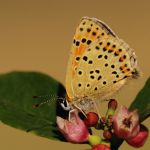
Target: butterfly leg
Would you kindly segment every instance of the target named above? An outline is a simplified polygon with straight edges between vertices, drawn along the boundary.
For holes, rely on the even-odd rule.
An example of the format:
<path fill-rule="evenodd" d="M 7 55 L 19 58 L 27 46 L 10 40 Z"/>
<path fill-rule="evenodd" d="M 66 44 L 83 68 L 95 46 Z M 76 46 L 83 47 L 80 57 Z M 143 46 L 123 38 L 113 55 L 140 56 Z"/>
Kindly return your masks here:
<path fill-rule="evenodd" d="M 98 107 L 99 103 L 95 101 L 93 101 L 95 109 L 100 119 L 101 119 L 101 117 Z"/>
<path fill-rule="evenodd" d="M 70 122 L 71 114 L 76 108 L 79 112 L 81 112 L 86 118 L 86 114 L 85 113 L 81 108 L 74 104 L 72 110 L 69 111 L 69 115 L 68 119 Z"/>
<path fill-rule="evenodd" d="M 75 107 L 73 109 L 69 111 L 69 117 L 68 118 L 70 122 L 71 114 L 74 110 L 75 109 L 79 110 L 79 112 L 80 112 L 86 117 L 87 117 L 85 112 L 79 107 L 76 105 L 72 105 Z M 99 105 L 94 101 L 93 104 L 94 102 L 94 106 L 97 113 L 100 119 L 101 119 L 101 116 L 99 110 L 97 106 Z"/>

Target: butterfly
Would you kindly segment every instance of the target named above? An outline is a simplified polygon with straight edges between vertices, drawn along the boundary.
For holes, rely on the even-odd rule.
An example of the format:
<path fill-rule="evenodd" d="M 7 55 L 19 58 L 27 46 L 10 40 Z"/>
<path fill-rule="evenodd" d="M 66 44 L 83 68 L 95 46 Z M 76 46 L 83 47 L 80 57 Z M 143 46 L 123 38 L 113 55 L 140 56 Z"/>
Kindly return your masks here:
<path fill-rule="evenodd" d="M 76 30 L 73 40 L 72 44 L 70 57 L 69 59 L 66 77 L 66 90 L 68 97 L 68 102 L 73 105 L 78 107 L 84 111 L 88 109 L 93 106 L 93 102 L 100 101 L 106 99 L 111 96 L 123 86 L 127 82 L 129 78 L 134 78 L 138 76 L 137 61 L 136 56 L 134 51 L 110 29 L 110 27 L 103 22 L 95 18 L 83 17 L 81 21 Z"/>

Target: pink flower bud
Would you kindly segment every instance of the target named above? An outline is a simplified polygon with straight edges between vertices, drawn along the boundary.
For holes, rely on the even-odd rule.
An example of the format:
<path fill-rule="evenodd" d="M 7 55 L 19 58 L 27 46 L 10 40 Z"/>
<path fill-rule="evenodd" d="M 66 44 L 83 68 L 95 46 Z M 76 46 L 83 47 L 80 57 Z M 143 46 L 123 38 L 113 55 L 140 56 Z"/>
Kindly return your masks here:
<path fill-rule="evenodd" d="M 139 121 L 139 116 L 137 112 L 138 111 L 132 111 L 130 112 L 126 107 L 122 106 L 118 112 L 114 115 L 113 120 L 113 125 L 114 133 L 120 138 L 126 139 L 130 139 L 134 137 L 138 134 L 140 128 Z"/>
<path fill-rule="evenodd" d="M 134 137 L 132 139 L 128 139 L 126 142 L 130 145 L 137 148 L 141 147 L 145 144 L 146 140 L 148 137 L 148 133 L 149 133 L 147 128 L 143 125 L 140 125 L 140 130 L 138 134 Z"/>
<path fill-rule="evenodd" d="M 70 120 L 66 120 L 62 118 L 57 116 L 57 123 L 59 131 L 63 134 L 67 141 L 74 143 L 79 143 L 86 142 L 88 139 L 89 133 L 87 128 L 83 121 L 82 121 L 78 115 L 78 110 L 75 109 L 70 112 Z"/>
<path fill-rule="evenodd" d="M 109 146 L 104 144 L 100 144 L 96 145 L 93 147 L 92 146 L 92 150 L 111 150 Z"/>

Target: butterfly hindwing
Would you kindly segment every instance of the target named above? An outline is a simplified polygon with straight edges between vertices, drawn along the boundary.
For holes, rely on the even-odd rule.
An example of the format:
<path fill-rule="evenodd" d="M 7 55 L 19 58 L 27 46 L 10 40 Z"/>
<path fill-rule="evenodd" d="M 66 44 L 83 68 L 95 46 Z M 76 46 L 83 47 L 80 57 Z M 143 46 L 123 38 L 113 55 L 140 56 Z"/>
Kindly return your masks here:
<path fill-rule="evenodd" d="M 75 97 L 88 97 L 94 99 L 94 98 L 99 99 L 103 99 L 110 95 L 122 87 L 126 81 L 127 77 L 132 77 L 136 72 L 136 57 L 133 50 L 129 47 L 126 43 L 119 39 L 114 37 L 111 37 L 107 38 L 98 39 L 89 46 L 82 55 L 77 68 L 75 72 L 75 76 L 72 80 L 72 88 Z"/>

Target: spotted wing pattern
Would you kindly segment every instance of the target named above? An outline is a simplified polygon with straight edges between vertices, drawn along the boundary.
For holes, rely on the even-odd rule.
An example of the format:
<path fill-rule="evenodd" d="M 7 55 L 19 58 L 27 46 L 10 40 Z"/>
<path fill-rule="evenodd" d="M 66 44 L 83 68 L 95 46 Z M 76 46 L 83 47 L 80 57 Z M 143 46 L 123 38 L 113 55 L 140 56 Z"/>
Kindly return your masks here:
<path fill-rule="evenodd" d="M 77 69 L 81 58 L 86 49 L 96 41 L 99 39 L 107 39 L 111 37 L 113 37 L 117 38 L 113 31 L 104 23 L 101 21 L 94 18 L 92 18 L 84 17 L 79 25 L 76 30 L 73 40 L 72 48 L 71 49 L 71 53 L 68 65 L 66 79 L 66 88 L 69 99 L 70 100 L 72 100 L 76 94 L 74 87 L 74 82 L 71 81 L 78 76 L 75 74 L 77 73 Z"/>
<path fill-rule="evenodd" d="M 72 78 L 72 89 L 74 93 L 74 97 L 82 98 L 83 97 L 87 97 L 91 99 L 104 99 L 116 92 L 123 85 L 129 77 L 134 77 L 137 73 L 137 65 L 136 57 L 134 51 L 122 40 L 114 37 L 110 37 L 108 38 L 100 38 L 93 42 L 84 52 L 80 58 L 80 60 L 77 66 L 77 68 L 75 72 L 74 78 Z"/>

